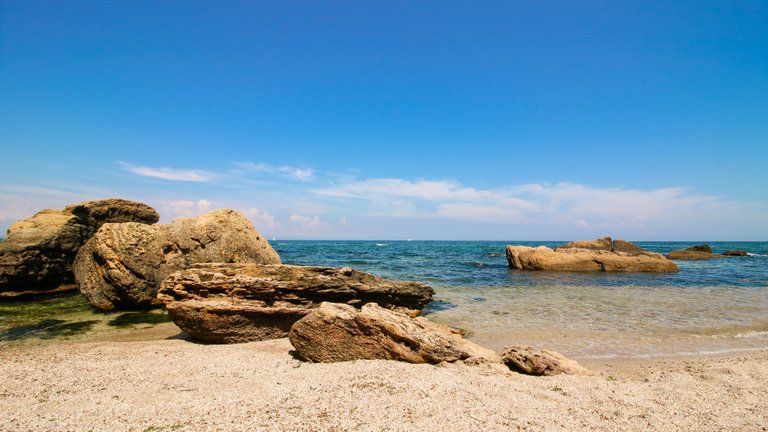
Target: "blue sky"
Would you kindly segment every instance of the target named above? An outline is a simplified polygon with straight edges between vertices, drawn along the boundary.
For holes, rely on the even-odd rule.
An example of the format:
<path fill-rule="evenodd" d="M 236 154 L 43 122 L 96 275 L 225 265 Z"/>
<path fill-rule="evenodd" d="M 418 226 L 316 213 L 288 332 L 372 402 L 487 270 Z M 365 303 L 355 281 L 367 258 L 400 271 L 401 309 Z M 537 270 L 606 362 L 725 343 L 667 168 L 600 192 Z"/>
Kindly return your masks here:
<path fill-rule="evenodd" d="M 146 202 L 158 208 L 164 222 L 221 207 L 240 209 L 267 237 L 319 239 L 443 239 L 570 240 L 608 235 L 635 240 L 768 240 L 768 1 L 506 2 L 128 1 L 0 1 L 0 142 L 4 161 L 0 176 L 0 230 L 40 209 L 114 195 Z"/>

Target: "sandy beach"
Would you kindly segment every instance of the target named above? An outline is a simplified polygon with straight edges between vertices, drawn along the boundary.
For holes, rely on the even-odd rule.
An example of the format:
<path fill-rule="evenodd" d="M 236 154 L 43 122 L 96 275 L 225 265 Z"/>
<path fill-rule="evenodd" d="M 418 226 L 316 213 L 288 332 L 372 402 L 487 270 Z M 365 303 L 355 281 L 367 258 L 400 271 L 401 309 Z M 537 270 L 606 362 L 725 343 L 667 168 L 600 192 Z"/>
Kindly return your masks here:
<path fill-rule="evenodd" d="M 179 336 L 170 322 L 128 341 L 62 342 L 2 347 L 0 354 L 0 431 L 291 431 L 530 430 L 552 431 L 563 430 L 743 431 L 768 430 L 768 355 L 766 351 L 710 357 L 581 362 L 596 372 L 595 377 L 533 377 L 507 372 L 495 367 L 458 364 L 418 365 L 386 361 L 359 361 L 331 364 L 313 364 L 294 359 L 288 339 L 230 345 L 204 345 Z"/>

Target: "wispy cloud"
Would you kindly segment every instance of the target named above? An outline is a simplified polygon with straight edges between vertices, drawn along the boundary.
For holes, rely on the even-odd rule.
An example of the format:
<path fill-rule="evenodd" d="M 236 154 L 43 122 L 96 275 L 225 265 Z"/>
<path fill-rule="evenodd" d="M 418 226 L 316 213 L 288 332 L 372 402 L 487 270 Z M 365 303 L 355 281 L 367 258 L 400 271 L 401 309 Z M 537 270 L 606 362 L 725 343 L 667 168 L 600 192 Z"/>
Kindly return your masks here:
<path fill-rule="evenodd" d="M 138 166 L 123 162 L 117 162 L 121 166 L 127 171 L 137 175 L 173 181 L 202 182 L 209 182 L 215 179 L 216 175 L 208 171 L 192 169 L 179 169 L 167 167 L 161 167 L 157 168 L 153 167 Z"/>
<path fill-rule="evenodd" d="M 717 221 L 742 219 L 755 223 L 749 215 L 766 207 L 765 203 L 748 203 L 729 201 L 719 197 L 695 193 L 685 188 L 674 187 L 650 189 L 615 187 L 600 187 L 565 182 L 552 184 L 523 184 L 494 189 L 478 189 L 465 186 L 455 181 L 433 180 L 410 180 L 387 178 L 351 181 L 311 191 L 316 195 L 345 202 L 353 200 L 358 208 L 367 209 L 369 214 L 379 217 L 406 218 L 439 218 L 459 221 L 546 227 L 562 231 L 630 231 L 635 232 L 658 231 L 673 227 L 689 230 L 690 221 L 695 221 L 699 228 L 706 226 L 717 226 Z"/>
<path fill-rule="evenodd" d="M 301 181 L 312 181 L 315 176 L 315 171 L 310 168 L 285 165 L 276 166 L 264 163 L 240 162 L 235 162 L 232 164 L 242 171 L 257 173 L 264 173 L 275 174 Z"/>

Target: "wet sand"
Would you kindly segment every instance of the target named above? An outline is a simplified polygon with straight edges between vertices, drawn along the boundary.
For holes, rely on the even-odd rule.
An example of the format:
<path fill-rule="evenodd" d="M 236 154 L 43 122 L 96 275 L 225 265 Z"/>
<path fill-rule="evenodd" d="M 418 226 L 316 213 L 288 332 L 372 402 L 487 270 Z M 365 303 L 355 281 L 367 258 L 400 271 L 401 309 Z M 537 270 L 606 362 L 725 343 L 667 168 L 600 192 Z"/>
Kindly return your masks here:
<path fill-rule="evenodd" d="M 132 339 L 11 345 L 0 347 L 0 431 L 292 431 L 529 430 L 533 431 L 642 430 L 755 431 L 768 430 L 768 351 L 710 357 L 596 361 L 581 361 L 597 373 L 595 377 L 530 377 L 486 366 L 450 365 L 416 365 L 387 361 L 360 361 L 330 364 L 312 364 L 292 358 L 288 339 L 232 345 L 204 345 L 180 337 L 174 325 L 166 323 L 132 335 Z"/>

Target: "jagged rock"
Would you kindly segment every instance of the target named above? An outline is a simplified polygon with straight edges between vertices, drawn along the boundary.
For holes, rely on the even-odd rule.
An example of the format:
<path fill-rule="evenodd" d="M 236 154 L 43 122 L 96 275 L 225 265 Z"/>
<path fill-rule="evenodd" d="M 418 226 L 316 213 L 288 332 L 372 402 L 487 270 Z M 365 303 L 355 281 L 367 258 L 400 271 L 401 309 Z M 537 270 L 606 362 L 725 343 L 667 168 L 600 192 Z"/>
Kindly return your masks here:
<path fill-rule="evenodd" d="M 156 297 L 160 284 L 171 272 L 183 269 L 200 262 L 246 262 L 262 264 L 280 263 L 279 256 L 243 215 L 233 210 L 225 209 L 210 212 L 197 218 L 180 218 L 169 224 L 145 225 L 134 223 L 104 224 L 81 249 L 76 258 L 73 268 L 79 289 L 92 305 L 103 310 L 118 308 L 143 308 L 156 306 L 160 304 Z"/>
<path fill-rule="evenodd" d="M 340 268 L 305 266 L 243 264 L 207 264 L 194 264 L 191 268 L 172 273 L 163 282 L 157 298 L 163 302 L 177 326 L 199 340 L 216 343 L 233 343 L 286 337 L 292 324 L 326 301 L 344 303 L 358 307 L 370 302 L 412 314 L 418 313 L 431 299 L 434 289 L 421 283 L 391 281 L 347 267 Z"/>
<path fill-rule="evenodd" d="M 501 356 L 504 363 L 512 370 L 532 375 L 543 375 L 548 376 L 560 374 L 591 376 L 594 373 L 583 367 L 574 360 L 570 359 L 557 352 L 546 350 L 537 351 L 528 346 L 520 345 L 505 348 Z"/>
<path fill-rule="evenodd" d="M 79 248 L 105 223 L 133 221 L 144 224 L 153 224 L 159 220 L 159 215 L 153 208 L 141 203 L 120 199 L 107 199 L 86 202 L 68 206 L 62 210 L 46 209 L 37 213 L 30 218 L 16 222 L 8 230 L 6 239 L 0 243 L 0 297 L 13 297 L 21 295 L 50 293 L 75 289 L 72 265 Z"/>
<path fill-rule="evenodd" d="M 348 305 L 323 302 L 319 307 L 293 325 L 288 336 L 298 355 L 304 359 L 316 362 L 335 362 L 368 359 L 398 360 L 413 363 L 428 363 L 453 362 L 462 360 L 474 363 L 497 363 L 501 360 L 496 353 L 464 339 L 456 330 L 430 321 L 422 317 L 413 318 L 401 313 L 382 308 L 372 303 L 366 304 L 360 310 Z"/>
<path fill-rule="evenodd" d="M 533 247 L 508 245 L 506 251 L 509 266 L 513 269 L 547 271 L 604 271 L 627 272 L 675 272 L 679 271 L 677 266 L 660 254 L 643 250 L 630 242 L 618 240 L 614 242 L 608 236 L 594 241 L 584 241 L 574 242 L 561 246 L 554 250 L 544 246 Z"/>

